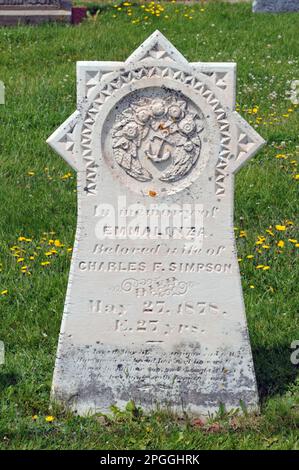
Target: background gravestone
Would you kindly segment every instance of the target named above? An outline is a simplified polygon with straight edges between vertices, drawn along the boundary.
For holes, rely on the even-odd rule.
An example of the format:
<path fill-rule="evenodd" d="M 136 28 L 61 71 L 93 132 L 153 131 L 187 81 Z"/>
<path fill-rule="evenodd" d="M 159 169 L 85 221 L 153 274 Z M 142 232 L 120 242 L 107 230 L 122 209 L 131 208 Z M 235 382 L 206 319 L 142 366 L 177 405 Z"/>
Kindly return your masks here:
<path fill-rule="evenodd" d="M 5 349 L 4 342 L 2 341 L 0 341 L 0 365 L 4 364 L 5 360 Z"/>
<path fill-rule="evenodd" d="M 240 407 L 240 400 L 250 409 L 257 409 L 258 397 L 246 321 L 233 229 L 233 191 L 234 174 L 265 142 L 234 110 L 235 103 L 236 69 L 233 63 L 189 63 L 160 32 L 155 32 L 124 62 L 78 62 L 77 67 L 78 110 L 48 139 L 48 143 L 78 172 L 78 216 L 76 237 L 53 380 L 52 397 L 81 414 L 98 411 L 107 412 L 112 404 L 122 407 L 131 399 L 146 409 L 163 406 L 182 413 L 204 414 L 217 411 L 221 402 L 229 409 Z"/>
<path fill-rule="evenodd" d="M 39 23 L 52 21 L 67 22 L 71 22 L 71 1 L 67 0 L 0 0 L 0 25 L 33 24 L 39 24 Z"/>
<path fill-rule="evenodd" d="M 256 12 L 271 12 L 275 13 L 284 12 L 294 12 L 299 11 L 299 0 L 255 0 L 253 3 L 253 11 Z"/>

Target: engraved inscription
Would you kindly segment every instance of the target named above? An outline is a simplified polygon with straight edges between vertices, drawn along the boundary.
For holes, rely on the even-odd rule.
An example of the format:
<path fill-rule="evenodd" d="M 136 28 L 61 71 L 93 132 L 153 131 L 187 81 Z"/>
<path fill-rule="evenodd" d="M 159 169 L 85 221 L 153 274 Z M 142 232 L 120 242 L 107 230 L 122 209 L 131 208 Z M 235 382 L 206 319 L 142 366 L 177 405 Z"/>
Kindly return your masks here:
<path fill-rule="evenodd" d="M 200 272 L 218 274 L 222 273 L 229 274 L 233 273 L 233 267 L 231 263 L 226 263 L 222 264 L 218 263 L 204 263 L 198 262 L 182 263 L 170 262 L 168 265 L 160 262 L 154 262 L 150 264 L 143 262 L 132 262 L 110 261 L 107 262 L 103 261 L 89 261 L 81 260 L 78 265 L 80 271 L 85 272 L 144 272 L 148 270 L 155 272 L 162 272 L 166 271 L 170 272 L 187 273 L 202 273 Z"/>
<path fill-rule="evenodd" d="M 214 303 L 203 301 L 196 301 L 186 300 L 177 304 L 170 304 L 162 300 L 150 301 L 152 300 L 144 300 L 142 307 L 142 314 L 147 316 L 152 314 L 160 317 L 163 316 L 172 316 L 177 317 L 182 316 L 190 318 L 190 314 L 192 316 L 200 317 L 208 315 L 213 315 L 217 316 L 222 315 L 227 315 L 226 311 L 221 310 L 219 306 Z M 106 303 L 98 299 L 89 299 L 89 311 L 92 313 L 113 315 L 120 316 L 124 316 L 129 313 L 128 306 L 122 304 Z"/>
<path fill-rule="evenodd" d="M 184 295 L 188 290 L 190 283 L 183 281 L 178 281 L 175 277 L 171 277 L 166 279 L 138 279 L 130 278 L 123 281 L 121 285 L 121 291 L 128 293 L 134 293 L 137 297 L 141 297 L 146 295 L 161 296 L 161 297 L 173 295 Z"/>
<path fill-rule="evenodd" d="M 177 325 L 173 325 L 170 323 L 166 323 L 162 321 L 154 319 L 147 320 L 145 319 L 141 319 L 134 322 L 130 322 L 127 320 L 121 320 L 117 319 L 115 322 L 115 331 L 122 333 L 126 332 L 136 334 L 141 333 L 147 333 L 152 334 L 154 339 L 147 340 L 146 343 L 152 343 L 157 342 L 162 343 L 165 341 L 161 338 L 177 333 L 183 334 L 184 333 L 205 333 L 205 330 L 198 325 L 191 324 L 187 323 L 181 323 Z"/>

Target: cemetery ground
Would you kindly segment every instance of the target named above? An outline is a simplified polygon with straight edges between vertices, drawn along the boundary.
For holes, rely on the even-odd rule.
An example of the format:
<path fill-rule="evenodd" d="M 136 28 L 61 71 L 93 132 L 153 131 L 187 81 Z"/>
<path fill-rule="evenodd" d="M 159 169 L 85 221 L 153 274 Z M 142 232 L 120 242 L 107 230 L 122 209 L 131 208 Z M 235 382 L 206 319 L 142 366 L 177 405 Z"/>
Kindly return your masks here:
<path fill-rule="evenodd" d="M 293 364 L 298 358 L 290 344 L 299 338 L 298 293 L 298 257 L 299 240 L 296 217 L 298 213 L 298 108 L 288 97 L 292 80 L 298 79 L 299 46 L 297 38 L 299 14 L 271 15 L 253 15 L 249 5 L 151 5 L 144 8 L 126 3 L 118 8 L 107 8 L 95 18 L 75 27 L 53 25 L 0 29 L 0 79 L 6 84 L 6 104 L 0 107 L 1 130 L 0 203 L 0 303 L 1 317 L 0 338 L 6 346 L 5 364 L 0 366 L 0 449 L 299 449 L 299 394 L 298 365 Z M 269 143 L 238 175 L 236 183 L 235 230 L 250 335 L 261 403 L 261 415 L 228 413 L 221 406 L 218 414 L 206 421 L 178 418 L 170 413 L 158 411 L 147 417 L 130 402 L 125 413 L 113 408 L 112 416 L 77 417 L 58 407 L 49 408 L 49 396 L 76 223 L 76 176 L 46 144 L 45 139 L 75 110 L 75 61 L 80 60 L 124 60 L 154 29 L 159 29 L 191 61 L 235 61 L 238 65 L 237 109 Z"/>

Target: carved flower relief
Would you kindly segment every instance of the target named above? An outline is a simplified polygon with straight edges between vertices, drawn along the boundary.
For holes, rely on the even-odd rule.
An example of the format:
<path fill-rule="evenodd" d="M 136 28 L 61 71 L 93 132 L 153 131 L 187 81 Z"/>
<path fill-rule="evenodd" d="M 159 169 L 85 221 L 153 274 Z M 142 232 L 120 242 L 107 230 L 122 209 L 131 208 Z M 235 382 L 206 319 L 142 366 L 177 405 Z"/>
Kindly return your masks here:
<path fill-rule="evenodd" d="M 144 125 L 149 125 L 154 131 L 159 130 L 169 131 L 165 133 L 172 133 L 177 131 L 177 125 L 173 125 L 185 115 L 184 111 L 186 108 L 186 102 L 182 100 L 176 101 L 174 97 L 169 97 L 164 100 L 159 98 L 151 100 L 149 98 L 141 100 L 138 102 L 131 105 L 132 110 L 135 111 L 134 117 L 137 123 Z"/>
<path fill-rule="evenodd" d="M 180 122 L 178 126 L 181 132 L 186 135 L 190 135 L 193 134 L 196 128 L 196 127 L 195 123 L 191 116 L 188 116 L 181 121 Z"/>
<path fill-rule="evenodd" d="M 204 129 L 198 125 L 198 115 L 187 110 L 187 102 L 174 96 L 170 96 L 164 99 L 160 98 L 143 98 L 134 102 L 118 116 L 112 132 L 114 156 L 118 164 L 131 176 L 140 181 L 148 181 L 153 178 L 150 172 L 142 166 L 138 156 L 138 150 L 143 142 L 145 155 L 155 164 L 172 158 L 172 162 L 165 172 L 161 174 L 160 180 L 169 182 L 179 179 L 189 172 L 198 159 L 201 147 L 201 141 L 198 134 Z M 148 142 L 144 141 L 149 133 Z M 153 144 L 155 148 L 151 149 Z"/>
<path fill-rule="evenodd" d="M 169 107 L 168 112 L 168 113 L 171 119 L 175 120 L 179 120 L 184 112 L 182 110 L 178 104 L 173 104 Z"/>
<path fill-rule="evenodd" d="M 166 111 L 165 104 L 161 99 L 154 99 L 152 102 L 150 109 L 151 109 L 152 113 L 152 115 L 156 117 L 160 117 L 164 115 Z"/>
<path fill-rule="evenodd" d="M 144 107 L 145 108 L 141 108 L 136 114 L 136 121 L 143 125 L 147 123 L 151 116 L 151 114 L 150 110 Z"/>
<path fill-rule="evenodd" d="M 137 138 L 139 133 L 138 130 L 138 125 L 134 122 L 128 122 L 130 123 L 126 124 L 122 130 L 124 136 L 131 140 Z"/>
<path fill-rule="evenodd" d="M 122 121 L 115 126 L 115 131 L 113 135 L 114 144 L 113 145 L 115 159 L 119 166 L 120 166 L 130 175 L 141 181 L 147 181 L 153 178 L 151 175 L 145 168 L 143 168 L 138 158 L 138 147 L 140 147 L 141 141 L 147 132 L 146 128 L 142 129 L 135 121 Z"/>
<path fill-rule="evenodd" d="M 152 114 L 153 118 L 151 122 L 151 128 L 156 131 L 161 129 L 166 134 L 171 134 L 176 133 L 178 129 L 177 122 L 185 116 L 186 102 L 181 100 L 177 101 L 172 97 L 166 99 L 164 103 L 160 100 L 153 100 L 151 107 Z"/>
<path fill-rule="evenodd" d="M 194 145 L 195 146 L 201 147 L 201 140 L 198 133 L 202 132 L 203 128 L 197 124 L 195 120 L 191 116 L 187 116 L 178 124 L 179 130 L 182 135 L 181 140 L 177 144 L 177 146 L 184 146 L 184 151 L 190 152 L 194 149 Z"/>

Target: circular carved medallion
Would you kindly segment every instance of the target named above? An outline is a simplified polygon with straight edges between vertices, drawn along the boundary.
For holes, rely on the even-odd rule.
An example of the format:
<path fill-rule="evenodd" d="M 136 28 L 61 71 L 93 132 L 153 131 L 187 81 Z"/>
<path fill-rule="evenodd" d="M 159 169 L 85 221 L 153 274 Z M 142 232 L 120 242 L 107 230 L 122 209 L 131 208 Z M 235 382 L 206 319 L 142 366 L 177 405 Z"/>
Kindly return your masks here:
<path fill-rule="evenodd" d="M 122 98 L 112 110 L 106 120 L 103 135 L 110 136 L 105 139 L 104 154 L 109 165 L 127 185 L 136 186 L 144 193 L 148 192 L 147 188 L 155 190 L 160 194 L 164 191 L 173 193 L 175 182 L 178 191 L 182 180 L 190 179 L 190 183 L 186 182 L 182 186 L 188 186 L 197 175 L 192 176 L 202 157 L 202 153 L 207 141 L 207 131 L 208 125 L 203 113 L 192 101 L 181 92 L 167 88 L 153 87 L 134 91 Z M 202 160 L 200 167 L 204 164 Z"/>

